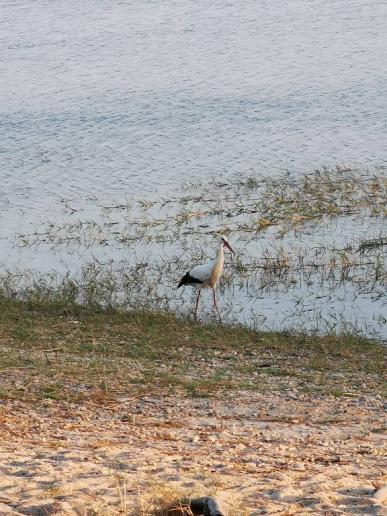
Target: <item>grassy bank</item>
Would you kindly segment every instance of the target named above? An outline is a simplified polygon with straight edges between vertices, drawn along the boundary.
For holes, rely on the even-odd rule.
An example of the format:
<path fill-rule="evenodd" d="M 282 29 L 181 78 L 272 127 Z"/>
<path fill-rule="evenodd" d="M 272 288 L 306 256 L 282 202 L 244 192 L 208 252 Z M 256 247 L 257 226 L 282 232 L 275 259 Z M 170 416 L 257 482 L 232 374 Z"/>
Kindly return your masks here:
<path fill-rule="evenodd" d="M 283 391 L 340 397 L 368 394 L 382 394 L 386 348 L 379 344 L 356 336 L 328 336 L 322 337 L 270 332 L 260 333 L 241 327 L 210 325 L 204 326 L 187 319 L 178 319 L 169 314 L 146 311 L 93 311 L 77 305 L 68 306 L 60 302 L 19 301 L 2 298 L 0 302 L 0 397 L 35 401 L 45 399 L 76 401 L 91 399 L 98 403 L 107 403 L 122 396 L 138 396 L 160 390 L 185 396 L 213 398 L 231 390 L 265 392 Z"/>

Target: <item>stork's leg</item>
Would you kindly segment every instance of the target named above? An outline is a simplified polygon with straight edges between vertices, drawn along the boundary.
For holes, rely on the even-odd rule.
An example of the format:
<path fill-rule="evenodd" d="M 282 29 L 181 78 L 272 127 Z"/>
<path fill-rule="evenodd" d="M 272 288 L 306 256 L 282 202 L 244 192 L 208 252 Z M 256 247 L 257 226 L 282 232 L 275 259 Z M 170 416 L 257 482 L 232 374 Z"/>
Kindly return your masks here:
<path fill-rule="evenodd" d="M 212 287 L 213 295 L 213 303 L 217 311 L 219 318 L 220 322 L 221 321 L 221 317 L 217 302 L 216 297 L 215 289 L 216 288 Z"/>
<path fill-rule="evenodd" d="M 201 292 L 201 291 L 199 288 L 196 300 L 194 315 L 195 322 L 197 319 L 197 312 L 199 300 Z"/>

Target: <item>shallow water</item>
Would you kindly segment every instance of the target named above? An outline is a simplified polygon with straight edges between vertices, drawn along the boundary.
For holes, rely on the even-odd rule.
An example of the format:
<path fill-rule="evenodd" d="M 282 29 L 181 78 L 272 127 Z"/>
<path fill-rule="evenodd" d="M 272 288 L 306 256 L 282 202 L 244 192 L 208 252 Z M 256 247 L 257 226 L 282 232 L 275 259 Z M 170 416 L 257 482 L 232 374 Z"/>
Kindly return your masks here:
<path fill-rule="evenodd" d="M 64 213 L 62 199 L 71 199 L 77 209 L 87 208 L 90 198 L 104 201 L 157 191 L 167 192 L 185 179 L 200 180 L 209 174 L 228 176 L 252 171 L 271 175 L 287 169 L 295 174 L 327 164 L 348 162 L 363 166 L 386 166 L 387 50 L 385 35 L 387 24 L 387 4 L 383 1 L 356 0 L 238 1 L 136 1 L 130 2 L 16 0 L 1 2 L 0 11 L 0 176 L 0 209 L 6 232 L 21 224 Z"/>
<path fill-rule="evenodd" d="M 325 164 L 350 163 L 363 169 L 387 168 L 387 88 L 386 1 L 355 0 L 193 1 L 87 1 L 9 0 L 0 4 L 0 264 L 7 269 L 15 265 L 42 270 L 77 270 L 82 260 L 90 260 L 90 253 L 42 248 L 22 251 L 12 248 L 12 234 L 32 231 L 47 221 L 63 223 L 100 217 L 100 207 L 137 198 L 175 195 L 183 181 L 205 181 L 209 175 L 227 179 L 237 174 L 252 174 L 268 178 L 288 172 L 296 176 Z M 267 293 L 259 305 L 266 314 L 273 313 L 272 324 L 278 320 L 278 314 L 294 313 L 296 295 L 273 298 Z M 340 241 L 381 234 L 382 222 L 373 219 L 370 226 L 354 221 L 341 227 Z M 128 249 L 93 250 L 98 259 L 126 260 Z M 366 326 L 376 314 L 365 295 L 356 308 Z M 353 307 L 352 294 L 336 294 L 346 301 L 340 310 L 344 315 Z M 252 309 L 243 290 L 237 297 L 244 311 Z M 306 234 L 305 245 L 315 246 L 315 236 Z M 320 242 L 331 240 L 326 231 L 321 231 Z M 149 251 L 137 249 L 138 256 Z"/>

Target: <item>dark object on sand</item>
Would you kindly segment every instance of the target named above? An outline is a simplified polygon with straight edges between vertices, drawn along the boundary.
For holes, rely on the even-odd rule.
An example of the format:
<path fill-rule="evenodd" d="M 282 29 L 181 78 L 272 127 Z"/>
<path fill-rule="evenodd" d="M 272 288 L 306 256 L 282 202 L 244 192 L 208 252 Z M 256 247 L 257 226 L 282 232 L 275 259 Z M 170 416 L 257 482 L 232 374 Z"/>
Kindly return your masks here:
<path fill-rule="evenodd" d="M 198 498 L 191 500 L 190 505 L 191 510 L 194 515 L 213 516 L 225 516 L 223 512 L 222 512 L 218 503 L 214 498 L 210 497 L 201 497 L 203 498 Z"/>

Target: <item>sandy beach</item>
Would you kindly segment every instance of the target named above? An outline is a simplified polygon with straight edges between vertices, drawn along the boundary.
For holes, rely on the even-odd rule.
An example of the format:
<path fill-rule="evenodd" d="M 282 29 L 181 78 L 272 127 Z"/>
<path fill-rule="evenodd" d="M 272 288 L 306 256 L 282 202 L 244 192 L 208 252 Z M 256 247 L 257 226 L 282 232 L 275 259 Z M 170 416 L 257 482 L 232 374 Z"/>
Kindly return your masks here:
<path fill-rule="evenodd" d="M 338 400 L 332 397 L 309 397 L 295 392 L 258 394 L 235 392 L 226 399 L 207 400 L 165 395 L 128 398 L 111 403 L 58 404 L 50 399 L 34 407 L 22 402 L 4 402 L 0 414 L 1 445 L 0 513 L 32 515 L 59 514 L 147 514 L 159 498 L 181 494 L 216 495 L 229 515 L 288 514 L 363 514 L 378 515 L 387 514 L 386 499 L 381 488 L 387 484 L 386 434 L 381 432 L 385 415 L 380 397 L 351 398 Z"/>

